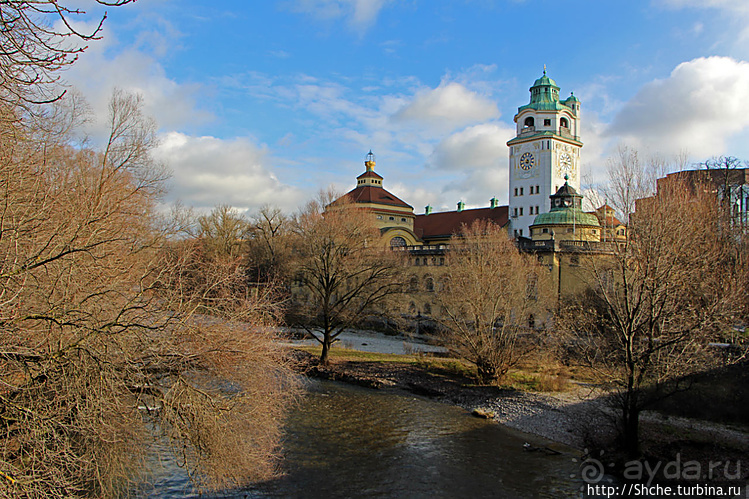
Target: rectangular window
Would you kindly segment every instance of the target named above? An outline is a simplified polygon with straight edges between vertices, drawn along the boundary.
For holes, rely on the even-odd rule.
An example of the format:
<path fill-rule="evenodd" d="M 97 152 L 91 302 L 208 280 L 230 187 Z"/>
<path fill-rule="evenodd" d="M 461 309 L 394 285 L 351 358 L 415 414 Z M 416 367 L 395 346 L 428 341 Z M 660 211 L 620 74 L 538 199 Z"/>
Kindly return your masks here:
<path fill-rule="evenodd" d="M 548 234 L 548 228 L 543 228 L 542 231 L 542 233 L 546 234 L 547 232 Z"/>
<path fill-rule="evenodd" d="M 523 216 L 523 207 L 520 207 L 519 210 L 519 215 L 522 216 Z"/>
<path fill-rule="evenodd" d="M 538 185 L 536 185 L 536 194 L 539 194 L 540 192 L 540 186 Z"/>
<path fill-rule="evenodd" d="M 524 192 L 523 194 L 523 187 L 520 187 L 520 196 L 523 196 Z"/>
<path fill-rule="evenodd" d="M 544 126 L 551 126 L 551 119 L 544 119 Z"/>
<path fill-rule="evenodd" d="M 519 232 L 519 234 L 522 238 L 523 234 L 523 229 L 520 229 Z"/>
<path fill-rule="evenodd" d="M 518 209 L 516 208 L 514 208 L 513 212 L 513 216 L 516 217 L 518 216 Z"/>
<path fill-rule="evenodd" d="M 517 197 L 518 195 L 518 190 L 517 186 L 514 190 L 514 196 Z"/>

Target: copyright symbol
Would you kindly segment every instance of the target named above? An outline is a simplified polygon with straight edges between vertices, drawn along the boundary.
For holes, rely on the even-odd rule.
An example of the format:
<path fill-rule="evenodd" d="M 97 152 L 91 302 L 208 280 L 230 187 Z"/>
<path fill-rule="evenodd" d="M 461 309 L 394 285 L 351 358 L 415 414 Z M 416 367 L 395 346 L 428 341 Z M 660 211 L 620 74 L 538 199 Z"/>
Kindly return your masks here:
<path fill-rule="evenodd" d="M 580 474 L 583 481 L 589 484 L 594 484 L 599 482 L 604 477 L 604 466 L 600 461 L 594 458 L 588 458 L 580 464 Z"/>

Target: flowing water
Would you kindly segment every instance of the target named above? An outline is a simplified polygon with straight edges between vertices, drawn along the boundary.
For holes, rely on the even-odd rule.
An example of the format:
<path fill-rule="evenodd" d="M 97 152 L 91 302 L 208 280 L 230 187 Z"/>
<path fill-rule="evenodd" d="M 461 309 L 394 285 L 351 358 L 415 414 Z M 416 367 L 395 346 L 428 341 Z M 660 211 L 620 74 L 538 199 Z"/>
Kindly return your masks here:
<path fill-rule="evenodd" d="M 572 459 L 578 455 L 574 450 L 555 445 L 563 454 L 547 455 L 541 452 L 524 452 L 523 445 L 526 441 L 539 448 L 549 443 L 470 415 L 463 409 L 403 393 L 366 389 L 333 382 L 309 381 L 308 394 L 289 419 L 284 447 L 284 476 L 249 489 L 216 496 L 221 497 L 258 497 L 345 498 L 349 497 L 470 498 L 552 498 L 579 497 L 580 482 L 569 477 L 579 469 Z M 156 469 L 152 484 L 143 488 L 141 497 L 199 497 L 190 487 L 185 474 L 167 459 Z"/>

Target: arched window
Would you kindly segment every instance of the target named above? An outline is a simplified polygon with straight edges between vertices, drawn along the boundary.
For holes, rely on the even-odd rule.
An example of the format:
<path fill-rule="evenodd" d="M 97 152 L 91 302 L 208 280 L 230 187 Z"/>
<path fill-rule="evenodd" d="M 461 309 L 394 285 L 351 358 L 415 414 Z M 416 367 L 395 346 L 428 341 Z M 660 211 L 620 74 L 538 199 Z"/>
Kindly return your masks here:
<path fill-rule="evenodd" d="M 426 275 L 424 279 L 425 283 L 425 288 L 427 292 L 433 292 L 435 288 L 434 285 L 434 280 L 430 275 Z"/>
<path fill-rule="evenodd" d="M 535 122 L 533 117 L 527 117 L 524 121 L 524 127 L 533 127 Z"/>
<path fill-rule="evenodd" d="M 403 237 L 397 236 L 395 237 L 394 237 L 390 240 L 390 244 L 391 248 L 402 248 L 407 246 L 406 240 Z"/>
<path fill-rule="evenodd" d="M 424 310 L 424 314 L 427 315 L 431 315 L 431 306 L 429 303 L 425 303 L 423 308 Z"/>
<path fill-rule="evenodd" d="M 560 120 L 560 126 L 565 128 L 569 128 L 569 123 L 567 119 L 563 117 Z"/>
<path fill-rule="evenodd" d="M 414 275 L 410 278 L 409 285 L 409 291 L 412 292 L 417 292 L 419 287 L 419 281 L 418 277 Z"/>
<path fill-rule="evenodd" d="M 535 328 L 535 319 L 533 314 L 530 314 L 528 317 L 528 327 L 532 329 L 533 328 Z"/>

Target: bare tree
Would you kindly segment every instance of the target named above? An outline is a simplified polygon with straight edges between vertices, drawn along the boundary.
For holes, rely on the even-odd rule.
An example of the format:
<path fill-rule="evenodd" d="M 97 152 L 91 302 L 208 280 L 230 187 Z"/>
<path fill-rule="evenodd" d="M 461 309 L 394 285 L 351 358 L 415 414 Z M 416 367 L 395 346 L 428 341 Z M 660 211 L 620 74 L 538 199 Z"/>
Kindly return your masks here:
<path fill-rule="evenodd" d="M 734 238 L 724 230 L 718 201 L 712 193 L 703 189 L 694 190 L 675 180 L 660 186 L 658 195 L 637 203 L 637 212 L 630 217 L 627 243 L 616 247 L 615 253 L 605 258 L 592 259 L 586 264 L 591 290 L 589 295 L 563 308 L 566 313 L 558 323 L 572 333 L 572 350 L 590 367 L 603 385 L 611 389 L 618 413 L 617 422 L 623 447 L 629 454 L 637 454 L 639 447 L 639 419 L 641 411 L 655 401 L 681 388 L 676 381 L 683 376 L 710 366 L 717 356 L 709 343 L 720 339 L 727 329 L 743 320 L 744 283 L 737 277 L 745 274 Z"/>
<path fill-rule="evenodd" d="M 386 301 L 402 292 L 403 286 L 403 265 L 400 254 L 382 246 L 380 232 L 374 224 L 372 214 L 341 198 L 332 206 L 335 196 L 332 192 L 326 192 L 308 204 L 305 210 L 296 218 L 294 230 L 296 235 L 295 252 L 298 258 L 297 267 L 298 292 L 293 305 L 309 334 L 322 345 L 320 363 L 327 364 L 330 347 L 345 329 L 356 325 L 372 313 L 382 314 L 387 312 Z M 314 332 L 316 327 L 322 330 L 318 333 Z"/>
<path fill-rule="evenodd" d="M 612 158 L 607 162 L 608 180 L 606 184 L 598 186 L 597 191 L 598 197 L 603 199 L 616 209 L 623 222 L 627 224 L 631 213 L 635 212 L 635 204 L 637 200 L 651 196 L 656 193 L 656 180 L 664 176 L 676 165 L 683 165 L 686 157 L 682 154 L 678 155 L 670 161 L 660 155 L 652 155 L 645 158 L 638 150 L 625 146 L 619 146 L 616 158 Z"/>
<path fill-rule="evenodd" d="M 250 229 L 250 225 L 247 219 L 230 206 L 226 205 L 218 205 L 207 215 L 199 216 L 197 220 L 198 236 L 202 241 L 207 254 L 219 257 L 228 257 L 235 258 L 246 255 L 247 247 L 247 240 Z"/>
<path fill-rule="evenodd" d="M 279 208 L 265 205 L 252 218 L 250 230 L 249 247 L 250 271 L 255 282 L 285 281 L 289 278 L 291 270 L 291 220 Z"/>
<path fill-rule="evenodd" d="M 112 496 L 127 492 L 152 431 L 161 431 L 172 440 L 198 485 L 219 487 L 243 484 L 273 475 L 283 401 L 293 390 L 283 353 L 273 340 L 274 311 L 263 293 L 236 295 L 237 271 L 231 263 L 194 269 L 191 246 L 176 248 L 155 212 L 163 174 L 147 154 L 154 143 L 155 127 L 141 115 L 138 99 L 119 93 L 111 101 L 110 137 L 102 151 L 75 149 L 47 134 L 1 123 L 0 192 L 0 440 L 0 495 L 22 497 Z M 200 285 L 182 286 L 189 269 L 204 274 Z"/>
<path fill-rule="evenodd" d="M 452 238 L 448 254 L 445 275 L 445 288 L 437 295 L 441 308 L 440 321 L 445 330 L 446 342 L 456 354 L 474 363 L 481 379 L 486 382 L 501 379 L 534 346 L 538 328 L 548 318 L 546 308 L 551 297 L 548 271 L 538 263 L 532 255 L 522 254 L 508 237 L 506 231 L 490 221 L 477 220 L 470 226 L 464 226 L 459 234 Z"/>
<path fill-rule="evenodd" d="M 86 48 L 85 43 L 99 39 L 106 13 L 102 17 L 96 27 L 90 32 L 84 32 L 74 28 L 74 20 L 86 13 L 82 9 L 69 6 L 71 2 L 56 0 L 6 0 L 0 4 L 0 100 L 4 112 L 14 114 L 21 109 L 28 110 L 35 104 L 48 103 L 58 99 L 65 93 L 55 86 L 59 81 L 59 70 L 71 65 Z M 116 7 L 130 3 L 135 0 L 93 0 L 97 4 Z M 53 27 L 54 21 L 60 21 L 65 28 L 58 30 Z"/>

